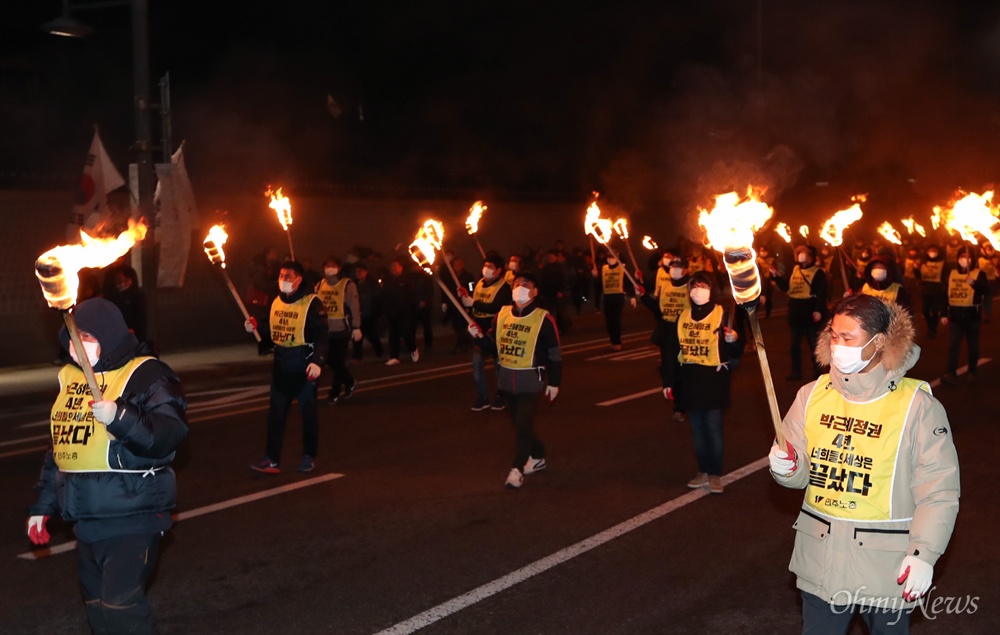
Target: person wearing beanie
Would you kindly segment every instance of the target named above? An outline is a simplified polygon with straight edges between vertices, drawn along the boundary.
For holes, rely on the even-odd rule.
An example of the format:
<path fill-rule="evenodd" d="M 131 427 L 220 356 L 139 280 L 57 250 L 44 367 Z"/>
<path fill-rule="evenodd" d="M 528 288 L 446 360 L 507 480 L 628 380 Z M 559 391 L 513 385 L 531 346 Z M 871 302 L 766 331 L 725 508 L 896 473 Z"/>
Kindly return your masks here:
<path fill-rule="evenodd" d="M 59 370 L 59 393 L 50 412 L 50 443 L 28 512 L 27 534 L 37 546 L 50 542 L 47 520 L 58 513 L 64 521 L 74 523 L 79 581 L 88 620 L 94 633 L 155 632 L 151 607 L 145 592 L 146 583 L 155 566 L 161 538 L 173 523 L 170 511 L 176 503 L 176 477 L 170 465 L 189 431 L 185 415 L 187 402 L 178 376 L 130 332 L 118 307 L 99 296 L 82 302 L 72 311 L 82 338 L 83 352 L 72 345 L 65 326 L 58 337 L 74 361 Z M 102 397 L 97 400 L 91 392 L 81 365 L 92 365 Z"/>
<path fill-rule="evenodd" d="M 974 265 L 979 264 L 973 257 L 972 251 L 968 246 L 963 246 L 956 251 L 956 263 L 946 267 L 948 308 L 946 317 L 942 317 L 942 323 L 949 327 L 949 344 L 946 374 L 942 378 L 942 382 L 952 385 L 957 384 L 957 371 L 962 338 L 968 342 L 968 381 L 975 381 L 979 357 L 979 344 L 982 319 L 982 310 L 983 298 L 990 289 L 986 274 Z"/>
<path fill-rule="evenodd" d="M 915 276 L 919 282 L 921 298 L 921 308 L 928 331 L 928 337 L 932 339 L 936 338 L 938 326 L 944 314 L 946 299 L 944 279 L 944 256 L 939 245 L 931 243 L 925 251 L 925 256 L 914 269 Z"/>
<path fill-rule="evenodd" d="M 810 353 L 815 347 L 818 336 L 828 314 L 827 299 L 828 282 L 824 271 L 816 264 L 816 247 L 801 245 L 794 250 L 796 264 L 788 277 L 784 277 L 775 268 L 771 272 L 772 279 L 779 289 L 788 295 L 788 319 L 791 336 L 791 371 L 787 378 L 790 382 L 803 379 L 802 366 L 802 351 L 801 342 L 804 337 L 809 345 L 807 351 L 812 362 L 814 379 L 822 372 Z"/>
<path fill-rule="evenodd" d="M 498 253 L 491 251 L 485 257 L 482 269 L 482 278 L 477 282 L 471 295 L 463 288 L 457 288 L 456 292 L 476 323 L 485 332 L 503 307 L 511 304 L 512 286 L 505 283 L 504 272 L 504 259 Z M 486 358 L 482 349 L 478 346 L 473 348 L 472 373 L 476 394 L 471 411 L 502 410 L 506 407 L 503 396 L 498 389 L 491 403 L 489 397 L 485 372 Z M 498 358 L 493 354 L 494 363 L 498 363 Z"/>

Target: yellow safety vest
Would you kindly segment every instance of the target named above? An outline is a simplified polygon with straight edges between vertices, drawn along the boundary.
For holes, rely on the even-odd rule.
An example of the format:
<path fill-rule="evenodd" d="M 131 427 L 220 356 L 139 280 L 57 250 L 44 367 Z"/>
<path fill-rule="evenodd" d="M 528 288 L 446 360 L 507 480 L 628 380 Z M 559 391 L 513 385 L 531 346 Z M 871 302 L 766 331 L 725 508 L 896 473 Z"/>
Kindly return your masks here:
<path fill-rule="evenodd" d="M 336 284 L 331 286 L 324 278 L 319 284 L 317 290 L 317 294 L 326 309 L 328 319 L 344 319 L 346 315 L 345 311 L 344 298 L 347 285 L 349 281 L 346 277 L 341 279 Z"/>
<path fill-rule="evenodd" d="M 943 261 L 927 261 L 920 265 L 921 280 L 924 282 L 933 283 L 937 283 L 941 282 L 944 263 Z"/>
<path fill-rule="evenodd" d="M 61 472 L 100 472 L 107 471 L 142 472 L 146 470 L 116 470 L 111 467 L 109 453 L 111 439 L 105 425 L 95 420 L 90 403 L 93 398 L 83 371 L 76 366 L 68 365 L 59 371 L 60 393 L 52 407 L 50 417 L 50 433 L 53 445 L 53 457 Z M 155 358 L 146 356 L 133 359 L 120 368 L 96 374 L 105 400 L 117 400 L 135 371 L 142 363 Z"/>
<path fill-rule="evenodd" d="M 680 350 L 678 354 L 678 362 L 682 364 L 696 364 L 718 368 L 721 364 L 718 341 L 718 332 L 722 325 L 723 309 L 721 305 L 716 305 L 706 318 L 701 321 L 694 320 L 689 307 L 683 311 L 677 321 L 677 329 L 680 346 Z"/>
<path fill-rule="evenodd" d="M 995 262 L 989 258 L 982 256 L 978 260 L 978 268 L 986 274 L 988 280 L 992 281 L 997 279 L 997 266 Z"/>
<path fill-rule="evenodd" d="M 814 265 L 806 269 L 802 269 L 799 265 L 796 265 L 789 279 L 789 289 L 787 294 L 789 298 L 798 299 L 805 299 L 813 297 L 811 286 L 819 268 Z"/>
<path fill-rule="evenodd" d="M 878 298 L 886 302 L 896 302 L 899 290 L 901 287 L 900 283 L 893 282 L 890 286 L 883 290 L 877 290 L 873 288 L 866 282 L 861 289 L 861 293 Z"/>
<path fill-rule="evenodd" d="M 500 366 L 510 369 L 529 369 L 534 367 L 533 360 L 538 337 L 548 312 L 543 309 L 536 307 L 529 315 L 518 317 L 513 315 L 513 310 L 511 306 L 503 306 L 500 311 L 497 318 L 496 337 L 497 348 Z"/>
<path fill-rule="evenodd" d="M 473 297 L 474 302 L 479 303 L 491 304 L 495 299 L 497 295 L 504 285 L 503 280 L 495 280 L 488 286 L 484 285 L 484 280 L 480 279 L 474 288 Z M 496 313 L 487 313 L 477 309 L 474 304 L 472 313 L 474 318 L 487 318 L 492 317 Z"/>
<path fill-rule="evenodd" d="M 669 271 L 664 269 L 662 266 L 658 266 L 656 272 L 654 290 L 654 297 L 659 297 L 662 289 L 670 286 L 670 278 Z"/>
<path fill-rule="evenodd" d="M 760 277 L 762 282 L 771 279 L 771 258 L 766 258 L 759 256 L 756 259 Z"/>
<path fill-rule="evenodd" d="M 969 307 L 973 306 L 974 294 L 974 287 L 967 282 L 967 278 L 971 277 L 975 281 L 980 273 L 979 269 L 975 269 L 966 274 L 962 274 L 957 269 L 953 269 L 949 275 L 948 284 L 948 301 L 950 306 L 959 307 Z"/>
<path fill-rule="evenodd" d="M 514 272 L 509 269 L 505 271 L 504 279 L 504 283 L 512 287 L 514 283 L 516 276 L 515 272 Z"/>
<path fill-rule="evenodd" d="M 907 258 L 904 261 L 904 278 L 915 278 L 915 272 L 917 268 L 919 260 L 915 259 Z"/>
<path fill-rule="evenodd" d="M 805 415 L 805 430 L 810 467 L 806 504 L 821 515 L 854 521 L 906 520 L 893 517 L 892 492 L 898 450 L 912 402 L 919 389 L 931 394 L 927 382 L 903 377 L 896 389 L 872 401 L 863 403 L 849 402 L 829 385 L 829 374 L 819 377 L 807 403 Z"/>
<path fill-rule="evenodd" d="M 692 257 L 688 262 L 688 267 L 689 275 L 706 269 L 705 261 L 704 257 L 698 257 L 696 258 Z"/>
<path fill-rule="evenodd" d="M 270 315 L 270 324 L 271 338 L 275 345 L 288 348 L 307 345 L 305 338 L 305 328 L 308 309 L 313 299 L 318 297 L 314 294 L 307 294 L 293 303 L 286 303 L 279 297 L 272 303 Z"/>
<path fill-rule="evenodd" d="M 687 285 L 676 286 L 668 282 L 661 290 L 659 297 L 659 306 L 663 319 L 668 322 L 675 323 L 683 311 L 689 309 L 691 305 Z"/>
<path fill-rule="evenodd" d="M 602 278 L 603 290 L 605 294 L 624 294 L 624 274 L 623 265 L 619 264 L 617 267 L 613 268 L 605 264 L 602 268 Z"/>

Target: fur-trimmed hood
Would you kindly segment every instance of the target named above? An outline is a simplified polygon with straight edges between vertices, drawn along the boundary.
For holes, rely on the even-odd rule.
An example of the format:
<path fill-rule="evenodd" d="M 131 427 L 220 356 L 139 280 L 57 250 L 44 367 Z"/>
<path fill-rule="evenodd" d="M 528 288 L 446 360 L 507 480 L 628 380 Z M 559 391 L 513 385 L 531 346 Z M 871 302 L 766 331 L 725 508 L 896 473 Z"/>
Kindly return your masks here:
<path fill-rule="evenodd" d="M 837 390 L 846 396 L 869 398 L 877 397 L 887 390 L 894 390 L 894 385 L 916 364 L 920 354 L 920 347 L 914 342 L 915 331 L 910 313 L 897 304 L 889 302 L 891 317 L 886 336 L 886 341 L 879 364 L 866 373 L 855 373 L 846 377 L 831 365 L 831 355 L 830 342 L 831 338 L 830 323 L 819 335 L 814 357 L 821 366 L 828 367 L 832 382 Z"/>

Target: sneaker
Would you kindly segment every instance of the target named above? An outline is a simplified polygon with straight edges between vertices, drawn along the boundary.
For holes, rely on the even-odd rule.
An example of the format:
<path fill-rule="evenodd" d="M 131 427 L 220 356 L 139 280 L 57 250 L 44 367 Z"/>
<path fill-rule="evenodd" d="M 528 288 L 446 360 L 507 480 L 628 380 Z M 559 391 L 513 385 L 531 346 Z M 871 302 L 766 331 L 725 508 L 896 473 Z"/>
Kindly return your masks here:
<path fill-rule="evenodd" d="M 471 410 L 477 412 L 486 410 L 490 407 L 490 403 L 488 399 L 477 399 L 473 406 L 472 405 Z"/>
<path fill-rule="evenodd" d="M 349 399 L 353 394 L 357 386 L 357 380 L 354 380 L 351 385 L 346 387 L 344 393 L 342 397 L 345 400 Z"/>
<path fill-rule="evenodd" d="M 518 468 L 512 468 L 509 473 L 504 486 L 508 489 L 518 489 L 523 483 L 523 474 Z"/>
<path fill-rule="evenodd" d="M 544 457 L 536 459 L 529 456 L 523 470 L 523 474 L 526 475 L 541 471 L 546 469 L 547 465 Z"/>
<path fill-rule="evenodd" d="M 340 400 L 339 396 L 331 390 L 325 402 L 329 405 L 336 405 Z"/>
<path fill-rule="evenodd" d="M 315 467 L 315 459 L 308 455 L 303 455 L 298 468 L 298 472 L 308 472 L 312 471 Z"/>
<path fill-rule="evenodd" d="M 415 363 L 419 361 L 420 357 L 419 350 L 415 349 L 411 354 L 411 360 Z"/>
<path fill-rule="evenodd" d="M 503 411 L 506 407 L 504 398 L 499 394 L 495 396 L 490 409 L 496 411 Z"/>
<path fill-rule="evenodd" d="M 611 346 L 611 350 L 617 352 L 622 350 L 622 345 L 620 344 L 614 344 Z"/>
<path fill-rule="evenodd" d="M 722 494 L 724 490 L 721 477 L 719 476 L 709 476 L 708 478 L 709 492 L 712 494 Z"/>
<path fill-rule="evenodd" d="M 682 422 L 686 420 L 686 417 L 683 411 L 675 411 L 672 416 L 672 420 L 678 422 Z"/>
<path fill-rule="evenodd" d="M 399 359 L 395 358 L 390 358 L 389 360 L 385 362 L 385 366 L 390 366 L 399 365 L 400 363 Z"/>
<path fill-rule="evenodd" d="M 250 468 L 257 472 L 268 474 L 280 474 L 280 469 L 277 462 L 272 461 L 269 457 L 265 456 L 257 463 L 251 464 Z"/>
<path fill-rule="evenodd" d="M 709 485 L 709 478 L 707 473 L 703 473 L 699 472 L 696 476 L 687 483 L 687 487 L 693 489 L 697 489 L 705 487 Z"/>
<path fill-rule="evenodd" d="M 948 385 L 953 386 L 957 385 L 957 378 L 955 374 L 951 373 L 948 373 L 941 377 L 941 382 Z"/>

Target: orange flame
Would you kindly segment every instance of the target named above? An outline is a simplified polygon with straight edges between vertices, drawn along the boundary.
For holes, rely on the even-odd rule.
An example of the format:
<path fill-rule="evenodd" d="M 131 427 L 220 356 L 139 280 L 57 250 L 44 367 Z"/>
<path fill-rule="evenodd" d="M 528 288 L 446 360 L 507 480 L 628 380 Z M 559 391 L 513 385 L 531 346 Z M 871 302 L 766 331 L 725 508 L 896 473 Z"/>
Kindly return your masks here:
<path fill-rule="evenodd" d="M 806 225 L 801 225 L 798 230 L 800 235 L 805 238 L 808 238 L 809 234 L 809 227 Z"/>
<path fill-rule="evenodd" d="M 980 234 L 986 238 L 995 249 L 1000 249 L 1000 207 L 993 203 L 994 191 L 988 190 L 981 195 L 974 193 L 966 194 L 956 201 L 949 210 L 935 207 L 935 213 L 939 214 L 945 228 L 952 234 L 958 232 L 964 240 L 977 244 L 975 234 Z M 955 196 L 964 195 L 960 190 Z"/>
<path fill-rule="evenodd" d="M 276 192 L 271 190 L 270 185 L 265 193 L 270 199 L 269 207 L 275 211 L 279 222 L 286 232 L 292 223 L 292 216 L 290 200 L 282 194 L 282 189 L 280 186 Z"/>
<path fill-rule="evenodd" d="M 654 250 L 658 249 L 658 245 L 649 235 L 645 235 L 642 240 L 642 246 L 648 250 Z"/>
<path fill-rule="evenodd" d="M 147 226 L 141 221 L 137 222 L 129 218 L 128 229 L 114 238 L 95 238 L 80 230 L 81 243 L 77 244 L 57 246 L 41 255 L 36 262 L 36 274 L 42 287 L 43 295 L 50 307 L 66 310 L 75 304 L 79 286 L 79 270 L 85 268 L 102 268 L 108 266 L 130 250 L 137 241 L 141 241 L 146 236 Z"/>
<path fill-rule="evenodd" d="M 471 236 L 478 232 L 478 225 L 483 213 L 487 210 L 487 207 L 482 204 L 482 201 L 476 201 L 469 210 L 469 215 L 465 223 L 467 231 Z"/>
<path fill-rule="evenodd" d="M 877 231 L 890 242 L 899 245 L 903 244 L 899 233 L 888 221 L 884 221 L 878 228 Z"/>
<path fill-rule="evenodd" d="M 601 211 L 595 199 L 588 208 L 586 214 L 584 223 L 585 235 L 593 235 L 595 239 L 603 245 L 606 245 L 610 239 L 612 230 L 612 221 L 609 219 L 601 218 Z"/>
<path fill-rule="evenodd" d="M 429 274 L 433 272 L 432 267 L 436 257 L 436 251 L 441 249 L 444 237 L 443 224 L 437 220 L 431 219 L 426 221 L 417 233 L 415 238 L 409 247 L 409 252 L 414 261 Z"/>
<path fill-rule="evenodd" d="M 926 232 L 923 226 L 916 222 L 914 218 L 911 216 L 908 218 L 900 220 L 907 230 L 909 235 L 916 233 L 923 237 L 926 237 Z"/>
<path fill-rule="evenodd" d="M 860 219 L 864 215 L 858 202 L 864 202 L 865 198 L 863 194 L 851 198 L 856 202 L 850 208 L 836 212 L 830 219 L 826 220 L 820 232 L 820 237 L 828 244 L 833 247 L 837 247 L 841 245 L 843 241 L 843 231 L 850 225 Z"/>
<path fill-rule="evenodd" d="M 223 246 L 228 241 L 228 235 L 221 224 L 217 224 L 210 229 L 203 243 L 204 250 L 209 259 L 211 264 L 219 264 L 223 268 L 227 267 L 225 263 L 226 258 Z"/>
<path fill-rule="evenodd" d="M 627 222 L 627 219 L 623 218 L 620 218 L 615 221 L 614 220 L 613 229 L 622 240 L 627 240 L 629 237 Z"/>
<path fill-rule="evenodd" d="M 747 198 L 741 200 L 739 195 L 733 192 L 716 196 L 716 205 L 711 212 L 700 208 L 698 224 L 706 229 L 709 246 L 721 252 L 733 247 L 750 247 L 753 242 L 754 233 L 762 227 L 773 215 L 773 209 L 758 199 L 753 190 L 748 190 Z"/>
<path fill-rule="evenodd" d="M 791 243 L 792 237 L 790 228 L 787 224 L 783 222 L 779 222 L 776 227 L 775 230 L 776 233 L 783 238 L 786 243 Z"/>

